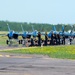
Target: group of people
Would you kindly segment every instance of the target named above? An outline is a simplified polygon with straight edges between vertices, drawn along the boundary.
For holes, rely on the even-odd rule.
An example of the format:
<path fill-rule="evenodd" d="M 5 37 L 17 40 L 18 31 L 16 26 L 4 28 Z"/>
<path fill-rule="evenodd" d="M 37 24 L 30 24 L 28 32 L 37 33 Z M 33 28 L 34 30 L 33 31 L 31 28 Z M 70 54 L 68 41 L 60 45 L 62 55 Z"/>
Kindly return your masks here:
<path fill-rule="evenodd" d="M 27 45 L 30 46 L 41 46 L 54 45 L 61 45 L 59 44 L 65 45 L 65 37 L 63 36 L 58 35 L 60 34 L 53 34 L 52 32 L 50 39 L 47 34 L 46 32 L 44 36 L 46 37 L 43 39 L 41 37 L 41 33 L 39 32 L 37 36 L 38 40 L 34 39 L 36 37 L 31 38 L 29 42 L 32 43 L 28 45 L 27 43 L 28 43 L 26 39 L 25 43 L 26 47 Z"/>

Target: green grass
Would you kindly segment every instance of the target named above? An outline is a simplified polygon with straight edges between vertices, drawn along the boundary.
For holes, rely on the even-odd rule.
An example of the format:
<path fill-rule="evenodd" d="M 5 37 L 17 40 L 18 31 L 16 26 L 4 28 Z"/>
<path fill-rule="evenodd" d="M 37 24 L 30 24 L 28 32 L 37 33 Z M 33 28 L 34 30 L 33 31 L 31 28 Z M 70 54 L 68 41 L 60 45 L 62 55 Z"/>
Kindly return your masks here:
<path fill-rule="evenodd" d="M 64 58 L 69 59 L 75 59 L 75 46 L 73 45 L 69 46 L 52 46 L 42 47 L 28 48 L 23 49 L 13 50 L 2 51 L 2 52 L 13 53 L 26 54 L 38 54 L 47 55 L 52 58 L 61 58 L 66 59 Z"/>
<path fill-rule="evenodd" d="M 0 45 L 6 45 L 6 40 L 9 39 L 5 36 L 0 36 Z"/>
<path fill-rule="evenodd" d="M 6 45 L 6 40 L 9 38 L 5 35 L 9 32 L 5 31 L 0 31 L 0 45 Z"/>

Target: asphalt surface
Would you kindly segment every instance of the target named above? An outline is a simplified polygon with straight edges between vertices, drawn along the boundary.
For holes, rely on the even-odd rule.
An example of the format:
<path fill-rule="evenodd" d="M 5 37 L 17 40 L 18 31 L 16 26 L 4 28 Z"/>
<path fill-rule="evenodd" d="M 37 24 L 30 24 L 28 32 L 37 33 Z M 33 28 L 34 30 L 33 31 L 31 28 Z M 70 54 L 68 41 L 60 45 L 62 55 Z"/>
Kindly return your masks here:
<path fill-rule="evenodd" d="M 37 55 L 26 55 L 22 54 L 24 55 L 16 54 L 18 55 L 14 54 L 10 54 L 0 53 L 0 75 L 75 75 L 75 60 L 61 59 L 56 59 L 47 57 L 49 56 Z"/>
<path fill-rule="evenodd" d="M 49 58 L 51 57 L 40 55 L 33 55 L 19 54 L 12 54 L 0 53 L 0 75 L 75 75 L 75 60 L 61 59 Z M 18 47 L 15 46 L 10 46 L 12 47 L 6 46 L 0 46 L 0 50 L 6 50 L 10 49 L 8 50 L 13 49 Z M 67 39 L 66 41 L 68 41 Z"/>

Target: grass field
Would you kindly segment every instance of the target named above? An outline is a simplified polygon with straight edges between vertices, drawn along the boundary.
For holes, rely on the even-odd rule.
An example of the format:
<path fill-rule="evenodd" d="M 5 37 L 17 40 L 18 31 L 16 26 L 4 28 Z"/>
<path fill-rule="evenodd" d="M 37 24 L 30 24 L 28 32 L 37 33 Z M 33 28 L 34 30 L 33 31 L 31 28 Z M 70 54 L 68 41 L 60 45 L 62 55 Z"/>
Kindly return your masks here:
<path fill-rule="evenodd" d="M 23 49 L 13 50 L 2 51 L 2 52 L 11 53 L 26 54 L 38 54 L 47 55 L 52 58 L 61 58 L 66 59 L 64 58 L 69 59 L 75 59 L 75 46 L 73 45 L 69 46 L 53 46 L 41 47 L 27 48 Z"/>
<path fill-rule="evenodd" d="M 0 31 L 0 45 L 6 45 L 6 40 L 9 38 L 5 35 L 8 33 L 4 31 Z"/>

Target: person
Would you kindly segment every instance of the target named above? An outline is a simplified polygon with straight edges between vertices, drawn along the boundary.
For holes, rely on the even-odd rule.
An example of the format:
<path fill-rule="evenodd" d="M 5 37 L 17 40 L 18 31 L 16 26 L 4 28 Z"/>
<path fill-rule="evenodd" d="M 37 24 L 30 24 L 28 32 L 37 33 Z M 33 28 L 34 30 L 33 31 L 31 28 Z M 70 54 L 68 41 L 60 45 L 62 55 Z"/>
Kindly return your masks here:
<path fill-rule="evenodd" d="M 72 44 L 72 37 L 71 36 L 69 37 L 70 45 Z"/>
<path fill-rule="evenodd" d="M 32 37 L 31 39 L 31 45 L 29 46 L 34 46 L 34 42 Z"/>
<path fill-rule="evenodd" d="M 52 32 L 51 37 L 51 42 L 50 40 L 52 46 L 53 44 L 53 36 L 54 34 Z"/>
<path fill-rule="evenodd" d="M 56 34 L 52 33 L 51 39 L 52 41 L 52 45 L 55 45 L 56 43 Z"/>
<path fill-rule="evenodd" d="M 65 36 L 63 36 L 63 43 L 65 46 Z"/>
<path fill-rule="evenodd" d="M 48 36 L 47 35 L 47 31 L 45 34 L 45 46 L 47 46 Z"/>
<path fill-rule="evenodd" d="M 41 34 L 42 33 L 38 32 L 38 46 L 41 46 Z"/>
<path fill-rule="evenodd" d="M 57 34 L 57 45 L 60 45 L 60 36 L 61 35 Z"/>

